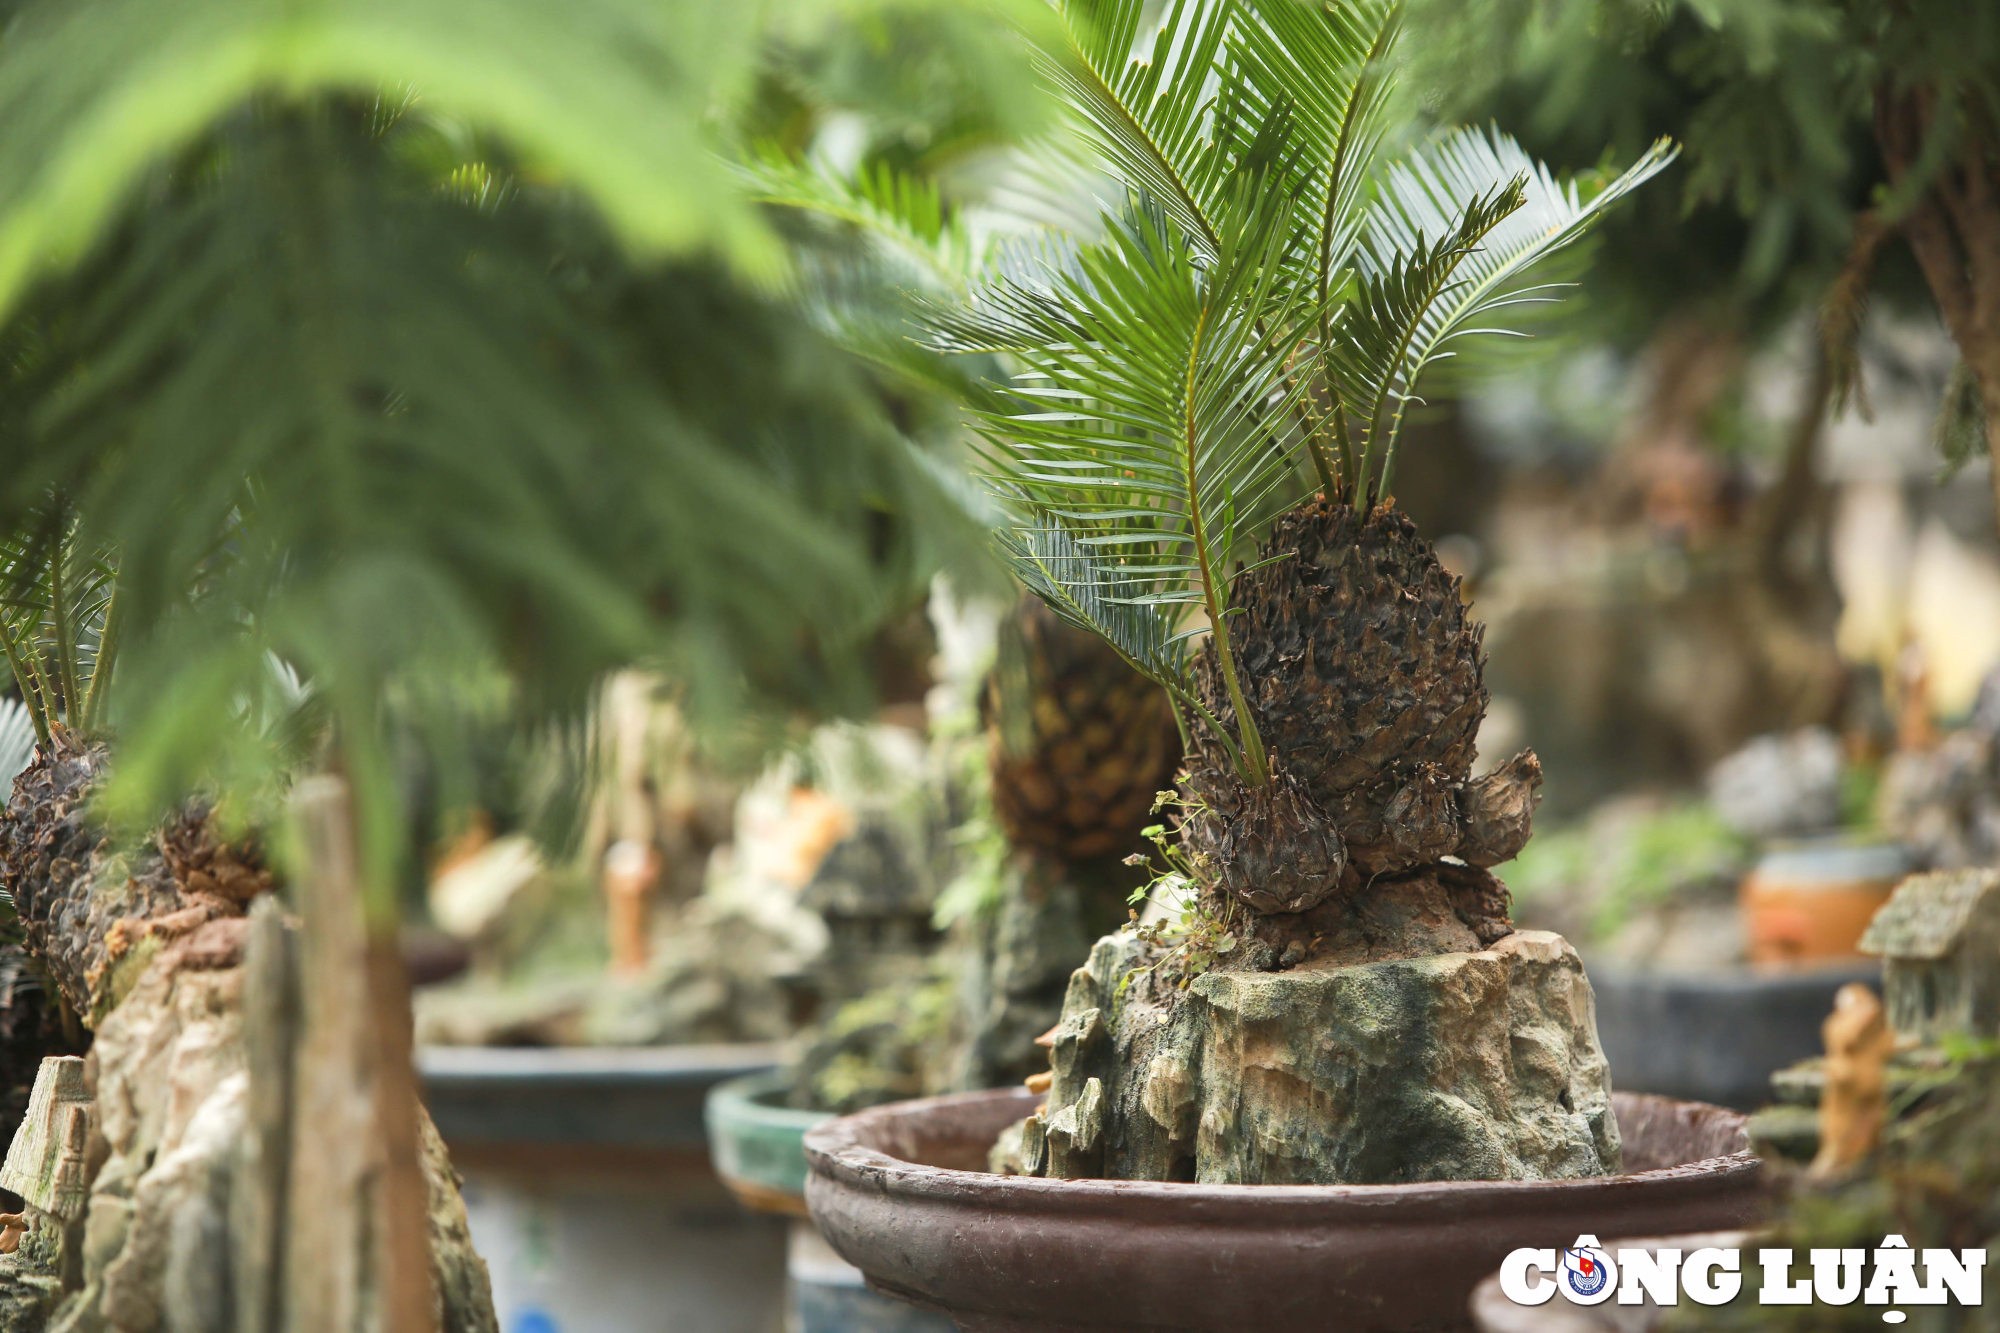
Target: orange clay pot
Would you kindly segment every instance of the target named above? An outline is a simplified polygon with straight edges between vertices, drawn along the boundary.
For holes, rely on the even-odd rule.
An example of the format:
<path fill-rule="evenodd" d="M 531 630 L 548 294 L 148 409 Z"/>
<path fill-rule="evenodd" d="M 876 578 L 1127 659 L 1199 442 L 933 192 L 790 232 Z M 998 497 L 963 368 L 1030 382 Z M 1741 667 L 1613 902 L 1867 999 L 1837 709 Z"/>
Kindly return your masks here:
<path fill-rule="evenodd" d="M 1858 943 L 1869 922 L 1909 868 L 1906 854 L 1898 846 L 1829 844 L 1778 849 L 1766 854 L 1742 883 L 1740 897 L 1754 963 L 1784 965 L 1856 957 Z"/>

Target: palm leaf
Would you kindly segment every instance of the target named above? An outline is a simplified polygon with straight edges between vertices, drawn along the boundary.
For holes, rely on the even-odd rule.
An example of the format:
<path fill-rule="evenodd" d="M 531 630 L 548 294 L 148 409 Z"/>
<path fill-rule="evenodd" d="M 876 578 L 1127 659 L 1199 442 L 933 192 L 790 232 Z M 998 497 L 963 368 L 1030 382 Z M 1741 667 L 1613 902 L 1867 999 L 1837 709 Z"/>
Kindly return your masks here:
<path fill-rule="evenodd" d="M 1292 498 L 1293 463 L 1273 423 L 1285 421 L 1298 392 L 1289 375 L 1290 352 L 1316 312 L 1304 290 L 1276 287 L 1290 235 L 1291 202 L 1264 177 L 1239 176 L 1218 214 L 1215 257 L 1205 264 L 1166 208 L 1134 209 L 1111 225 L 1104 245 L 1057 254 L 1036 280 L 1002 279 L 941 330 L 947 347 L 981 346 L 1012 350 L 1028 366 L 1014 387 L 1015 408 L 984 421 L 995 486 L 1023 517 L 1021 531 L 1051 533 L 1102 561 L 1105 570 L 1073 581 L 1094 595 L 1075 597 L 1065 613 L 1089 619 L 1140 667 L 1184 701 L 1193 696 L 1181 662 L 1141 653 L 1135 627 L 1102 616 L 1104 607 L 1147 607 L 1148 633 L 1166 633 L 1190 607 L 1203 607 L 1211 626 L 1220 626 L 1226 594 L 1225 561 Z M 1017 538 L 1006 546 L 1030 586 L 1057 586 L 1063 579 L 1035 560 L 1042 549 Z M 1262 765 L 1260 742 L 1248 731 L 1226 741 L 1253 771 Z"/>
<path fill-rule="evenodd" d="M 1443 238 L 1466 236 L 1465 221 L 1511 183 L 1518 182 L 1518 204 L 1479 232 L 1477 245 L 1457 247 L 1448 282 L 1434 288 L 1409 329 L 1410 336 L 1394 363 L 1372 366 L 1371 387 L 1390 414 L 1374 428 L 1387 433 L 1379 451 L 1390 468 L 1402 412 L 1423 372 L 1450 354 L 1449 343 L 1467 334 L 1508 332 L 1503 308 L 1549 299 L 1545 290 L 1528 285 L 1532 268 L 1579 237 L 1599 214 L 1669 164 L 1676 152 L 1668 141 L 1656 142 L 1638 162 L 1586 200 L 1573 183 L 1560 183 L 1507 135 L 1470 128 L 1453 131 L 1389 169 L 1367 217 L 1358 266 L 1363 283 L 1388 281 L 1408 256 L 1424 248 L 1453 250 Z"/>
<path fill-rule="evenodd" d="M 1264 125 L 1280 113 L 1288 118 L 1302 168 L 1291 182 L 1302 227 L 1301 260 L 1316 272 L 1324 300 L 1348 260 L 1362 221 L 1360 208 L 1380 137 L 1389 84 L 1387 58 L 1400 30 L 1401 0 L 1349 0 L 1345 3 L 1305 3 L 1301 0 L 1250 0 L 1250 11 L 1232 29 L 1219 119 L 1249 126 Z"/>
<path fill-rule="evenodd" d="M 846 176 L 822 166 L 800 162 L 768 147 L 755 152 L 740 168 L 751 199 L 854 229 L 884 261 L 916 283 L 961 292 L 983 261 L 982 247 L 961 215 L 948 211 L 936 184 L 882 164 Z"/>
<path fill-rule="evenodd" d="M 1124 187 L 1148 194 L 1175 224 L 1198 255 L 1211 258 L 1219 243 L 1218 192 L 1230 166 L 1211 139 L 1214 71 L 1238 10 L 1236 0 L 1173 0 L 1146 48 L 1141 48 L 1145 0 L 1068 0 L 1059 7 L 1068 49 L 1044 60 L 1045 75 L 1074 110 L 1091 143 Z"/>

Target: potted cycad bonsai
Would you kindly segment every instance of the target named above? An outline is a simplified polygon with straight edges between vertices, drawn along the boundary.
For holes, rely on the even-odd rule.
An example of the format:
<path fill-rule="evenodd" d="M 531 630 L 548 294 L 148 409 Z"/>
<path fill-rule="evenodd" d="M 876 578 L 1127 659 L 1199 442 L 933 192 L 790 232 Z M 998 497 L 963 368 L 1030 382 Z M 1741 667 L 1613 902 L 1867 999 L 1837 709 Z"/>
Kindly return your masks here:
<path fill-rule="evenodd" d="M 999 536 L 1021 578 L 1063 618 L 1100 635 L 1174 698 L 1191 752 L 1168 887 L 1183 891 L 1178 923 L 1107 938 L 1071 985 L 1047 1110 L 1026 1123 L 1017 1169 L 1034 1174 L 1257 1184 L 1578 1177 L 1617 1170 L 1620 1145 L 1580 964 L 1558 937 L 1513 934 L 1496 866 L 1526 843 L 1540 769 L 1526 751 L 1474 780 L 1475 736 L 1485 708 L 1479 636 L 1454 579 L 1393 500 L 1399 430 L 1425 372 L 1541 295 L 1534 267 L 1667 160 L 1665 145 L 1588 197 L 1555 181 L 1498 132 L 1460 129 L 1379 163 L 1377 145 L 1409 134 L 1386 114 L 1397 8 L 1367 0 L 1309 8 L 1284 0 L 1182 0 L 1147 60 L 1125 63 L 1141 18 L 1136 4 L 1071 7 L 1077 59 L 1051 67 L 1127 202 L 1093 242 L 1049 242 L 1019 256 L 936 324 L 942 348 L 1005 354 L 1021 369 L 1005 402 L 982 414 L 991 479 L 1009 514 Z"/>
<path fill-rule="evenodd" d="M 1035 235 L 1002 250 L 992 276 L 933 319 L 936 348 L 1003 356 L 1017 373 L 980 414 L 988 481 L 1006 511 L 997 535 L 1019 577 L 1063 620 L 1100 636 L 1174 700 L 1190 756 L 1154 897 L 1170 908 L 1099 942 L 1069 985 L 1048 1089 L 887 1107 L 824 1125 L 808 1136 L 809 1206 L 826 1237 L 882 1287 L 949 1309 L 963 1328 L 1452 1328 L 1483 1260 L 1521 1244 L 1571 1244 L 1580 1222 L 1628 1235 L 1660 1216 L 1721 1227 L 1747 1215 L 1755 1174 L 1737 1116 L 1611 1094 L 1582 967 L 1560 936 L 1512 931 L 1504 888 L 1491 871 L 1526 843 L 1540 770 L 1526 752 L 1474 778 L 1475 737 L 1485 706 L 1479 636 L 1454 579 L 1393 500 L 1399 430 L 1426 371 L 1543 295 L 1535 267 L 1668 160 L 1666 144 L 1591 192 L 1555 181 L 1498 131 L 1458 130 L 1417 143 L 1389 97 L 1399 7 L 1381 0 L 1175 0 L 1153 29 L 1142 0 L 1070 0 L 1045 66 L 1119 198 L 1095 237 Z M 1014 1119 L 985 1163 L 974 1146 Z"/>

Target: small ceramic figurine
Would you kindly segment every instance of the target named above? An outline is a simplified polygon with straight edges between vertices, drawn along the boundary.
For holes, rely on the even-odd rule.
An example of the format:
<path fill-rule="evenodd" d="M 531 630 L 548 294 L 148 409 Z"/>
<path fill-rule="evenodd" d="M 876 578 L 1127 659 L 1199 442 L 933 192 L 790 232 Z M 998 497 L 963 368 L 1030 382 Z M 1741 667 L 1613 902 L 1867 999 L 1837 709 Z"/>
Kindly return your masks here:
<path fill-rule="evenodd" d="M 1819 1109 L 1820 1147 L 1810 1170 L 1819 1177 L 1840 1171 L 1873 1152 L 1886 1116 L 1886 1063 L 1895 1046 L 1895 1034 L 1888 1025 L 1882 1004 L 1867 986 L 1856 983 L 1843 986 L 1822 1029 L 1826 1052 L 1824 1090 Z"/>

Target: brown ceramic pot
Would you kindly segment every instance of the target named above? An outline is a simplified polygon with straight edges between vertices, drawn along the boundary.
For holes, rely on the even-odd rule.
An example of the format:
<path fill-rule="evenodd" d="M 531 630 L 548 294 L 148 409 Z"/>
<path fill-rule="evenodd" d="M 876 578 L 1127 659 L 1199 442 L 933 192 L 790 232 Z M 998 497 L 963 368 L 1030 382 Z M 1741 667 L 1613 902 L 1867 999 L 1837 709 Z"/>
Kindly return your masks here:
<path fill-rule="evenodd" d="M 1037 1095 L 1011 1089 L 899 1103 L 824 1123 L 806 1133 L 808 1207 L 823 1236 L 877 1288 L 950 1315 L 966 1333 L 1076 1333 L 1088 1330 L 1343 1331 L 1464 1330 L 1472 1288 L 1518 1246 L 1564 1246 L 1584 1232 L 1604 1238 L 1740 1228 L 1756 1218 L 1763 1202 L 1759 1163 L 1748 1151 L 1744 1116 L 1720 1108 L 1642 1095 L 1614 1094 L 1629 1174 L 1556 1182 L 1467 1182 L 1374 1186 L 1236 1186 L 1008 1177 L 982 1171 L 987 1150 L 1002 1127 L 1032 1111 Z"/>

